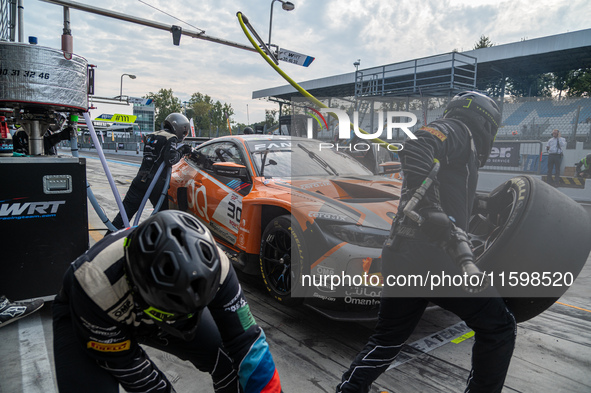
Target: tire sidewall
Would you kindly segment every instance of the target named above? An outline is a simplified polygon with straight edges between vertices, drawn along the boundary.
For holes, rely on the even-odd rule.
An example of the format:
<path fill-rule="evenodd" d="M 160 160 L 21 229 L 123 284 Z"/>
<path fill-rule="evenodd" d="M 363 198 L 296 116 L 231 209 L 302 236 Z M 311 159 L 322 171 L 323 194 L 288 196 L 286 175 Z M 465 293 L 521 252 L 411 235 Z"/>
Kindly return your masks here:
<path fill-rule="evenodd" d="M 511 272 L 534 274 L 551 273 L 553 278 L 564 274 L 571 274 L 575 280 L 584 265 L 591 249 L 591 220 L 588 213 L 577 203 L 559 191 L 543 182 L 530 176 L 519 176 L 510 180 L 512 190 L 515 194 L 514 206 L 499 235 L 489 248 L 477 258 L 476 263 L 482 271 L 494 272 L 495 285 L 509 308 L 514 314 L 518 323 L 536 316 L 549 307 L 569 289 L 568 285 L 527 287 L 509 287 L 507 279 Z M 505 281 L 504 286 L 500 286 L 499 273 L 504 273 Z"/>
<path fill-rule="evenodd" d="M 304 237 L 303 233 L 297 224 L 293 220 L 291 215 L 284 215 L 273 218 L 265 228 L 261 237 L 261 242 L 259 258 L 260 264 L 260 271 L 263 282 L 269 293 L 276 301 L 286 305 L 296 305 L 302 303 L 304 294 L 299 290 L 294 291 L 294 286 L 298 287 L 301 282 L 302 268 L 306 259 L 306 254 L 304 244 Z M 289 294 L 280 294 L 273 288 L 269 281 L 268 272 L 263 259 L 265 251 L 265 243 L 268 236 L 271 232 L 278 229 L 288 231 L 291 236 L 291 265 L 290 270 L 292 287 Z"/>

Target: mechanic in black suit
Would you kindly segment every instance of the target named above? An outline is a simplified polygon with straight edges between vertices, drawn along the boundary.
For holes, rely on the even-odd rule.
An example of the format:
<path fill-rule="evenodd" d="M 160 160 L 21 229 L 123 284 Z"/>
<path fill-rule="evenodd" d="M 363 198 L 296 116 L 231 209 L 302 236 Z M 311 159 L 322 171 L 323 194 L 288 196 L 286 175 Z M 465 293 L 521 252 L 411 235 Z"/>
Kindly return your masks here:
<path fill-rule="evenodd" d="M 184 154 L 188 154 L 191 150 L 190 146 L 182 145 L 177 151 L 177 145 L 187 136 L 190 129 L 190 122 L 185 116 L 179 113 L 172 113 L 166 117 L 162 130 L 149 134 L 146 139 L 145 143 L 142 163 L 138 172 L 128 190 L 122 203 L 129 221 L 138 210 L 144 197 L 160 166 L 164 162 L 165 166 L 169 167 L 177 163 Z M 163 169 L 149 197 L 151 203 L 156 206 L 161 195 L 166 181 L 166 170 Z M 123 229 L 124 225 L 122 216 L 119 212 L 112 223 L 118 229 Z M 159 210 L 168 210 L 168 200 L 166 196 Z"/>
<path fill-rule="evenodd" d="M 451 274 L 462 274 L 458 267 L 445 251 L 456 227 L 466 232 L 476 194 L 478 168 L 484 165 L 489 155 L 501 118 L 498 107 L 491 98 L 476 92 L 463 92 L 454 97 L 447 106 L 443 119 L 437 120 L 415 132 L 417 139 L 408 139 L 399 153 L 404 179 L 398 213 L 392 227 L 391 236 L 384 246 L 382 257 L 382 271 L 383 277 L 442 271 Z M 485 297 L 469 295 L 459 287 L 442 288 L 439 292 L 427 289 L 391 286 L 386 281 L 383 289 L 377 326 L 372 336 L 344 374 L 336 392 L 368 392 L 373 382 L 392 363 L 420 320 L 430 301 L 458 315 L 476 333 L 472 353 L 472 367 L 465 392 L 501 392 L 513 352 L 516 333 L 516 320 L 493 288 L 486 288 Z M 417 211 L 424 220 L 421 226 L 402 213 L 405 206 L 428 175 L 437 160 L 440 164 L 440 169 L 433 183 L 417 207 Z"/>

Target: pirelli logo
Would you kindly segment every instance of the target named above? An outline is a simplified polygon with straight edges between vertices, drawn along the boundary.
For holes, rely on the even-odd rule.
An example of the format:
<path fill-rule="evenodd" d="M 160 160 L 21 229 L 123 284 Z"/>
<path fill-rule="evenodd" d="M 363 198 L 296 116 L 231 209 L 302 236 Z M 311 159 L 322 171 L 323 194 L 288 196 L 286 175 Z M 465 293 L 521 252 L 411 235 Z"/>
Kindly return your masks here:
<path fill-rule="evenodd" d="M 447 138 L 447 136 L 442 132 L 434 128 L 424 126 L 426 127 L 422 127 L 421 130 L 424 130 L 435 136 L 442 141 L 445 141 Z"/>
<path fill-rule="evenodd" d="M 104 352 L 119 352 L 129 350 L 131 342 L 130 340 L 126 340 L 126 341 L 119 343 L 106 344 L 93 341 L 89 341 L 87 344 L 87 348 L 93 349 L 97 351 Z"/>

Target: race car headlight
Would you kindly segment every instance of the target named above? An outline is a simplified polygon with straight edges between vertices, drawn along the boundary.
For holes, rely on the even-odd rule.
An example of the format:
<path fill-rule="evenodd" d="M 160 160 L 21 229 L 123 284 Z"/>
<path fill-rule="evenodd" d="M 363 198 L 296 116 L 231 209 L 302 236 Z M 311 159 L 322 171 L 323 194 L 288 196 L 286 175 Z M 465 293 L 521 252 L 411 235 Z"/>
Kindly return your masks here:
<path fill-rule="evenodd" d="M 381 248 L 389 235 L 389 231 L 356 225 L 352 225 L 328 225 L 327 228 L 329 232 L 342 241 L 359 246 L 375 248 Z"/>

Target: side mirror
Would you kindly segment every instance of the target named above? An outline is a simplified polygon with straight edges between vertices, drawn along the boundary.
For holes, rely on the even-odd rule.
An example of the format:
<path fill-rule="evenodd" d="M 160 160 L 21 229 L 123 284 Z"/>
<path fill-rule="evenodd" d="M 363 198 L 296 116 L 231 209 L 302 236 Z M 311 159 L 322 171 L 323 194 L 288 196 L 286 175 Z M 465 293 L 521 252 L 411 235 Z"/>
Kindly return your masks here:
<path fill-rule="evenodd" d="M 247 178 L 247 171 L 245 166 L 236 163 L 228 162 L 218 162 L 213 164 L 213 170 L 216 175 L 239 178 Z"/>
<path fill-rule="evenodd" d="M 379 164 L 379 174 L 384 174 L 399 173 L 401 170 L 401 162 L 390 161 L 389 162 L 385 162 L 381 164 Z"/>

